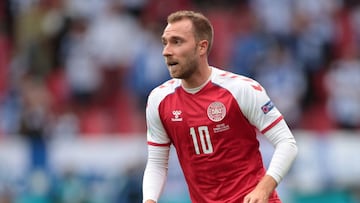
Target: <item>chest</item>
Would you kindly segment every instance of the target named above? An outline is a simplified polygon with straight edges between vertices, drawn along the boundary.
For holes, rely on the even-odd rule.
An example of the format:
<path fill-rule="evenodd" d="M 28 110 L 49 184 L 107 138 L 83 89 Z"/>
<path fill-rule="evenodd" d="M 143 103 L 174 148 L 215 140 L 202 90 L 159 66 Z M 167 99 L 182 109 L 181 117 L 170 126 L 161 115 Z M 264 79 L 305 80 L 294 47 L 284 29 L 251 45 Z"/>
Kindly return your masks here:
<path fill-rule="evenodd" d="M 240 109 L 239 108 L 235 99 L 228 91 L 219 89 L 212 88 L 205 91 L 200 92 L 197 94 L 190 94 L 182 90 L 177 91 L 176 93 L 166 98 L 166 100 L 160 106 L 159 110 L 163 124 L 171 128 L 176 127 L 180 127 L 209 126 L 229 121 L 232 113 L 238 113 Z"/>
<path fill-rule="evenodd" d="M 175 93 L 167 97 L 159 107 L 160 117 L 167 134 L 176 148 L 181 149 L 180 153 L 187 154 L 200 155 L 213 154 L 217 151 L 224 151 L 224 149 L 233 149 L 229 146 L 240 146 L 253 141 L 253 128 L 249 123 L 242 113 L 237 101 L 235 97 L 225 89 L 208 88 L 207 91 L 200 92 L 197 94 L 190 94 L 182 90 Z"/>

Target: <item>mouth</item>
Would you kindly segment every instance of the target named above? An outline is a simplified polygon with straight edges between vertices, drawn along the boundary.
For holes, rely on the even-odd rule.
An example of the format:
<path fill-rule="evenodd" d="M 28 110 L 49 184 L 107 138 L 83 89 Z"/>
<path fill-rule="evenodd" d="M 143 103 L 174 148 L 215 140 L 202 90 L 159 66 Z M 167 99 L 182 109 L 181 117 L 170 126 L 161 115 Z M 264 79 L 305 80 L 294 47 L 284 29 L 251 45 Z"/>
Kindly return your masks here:
<path fill-rule="evenodd" d="M 178 62 L 169 62 L 171 63 L 167 63 L 167 64 L 169 67 L 173 67 L 179 64 Z"/>
<path fill-rule="evenodd" d="M 174 61 L 168 61 L 167 64 L 170 68 L 171 67 L 178 65 L 178 62 Z"/>

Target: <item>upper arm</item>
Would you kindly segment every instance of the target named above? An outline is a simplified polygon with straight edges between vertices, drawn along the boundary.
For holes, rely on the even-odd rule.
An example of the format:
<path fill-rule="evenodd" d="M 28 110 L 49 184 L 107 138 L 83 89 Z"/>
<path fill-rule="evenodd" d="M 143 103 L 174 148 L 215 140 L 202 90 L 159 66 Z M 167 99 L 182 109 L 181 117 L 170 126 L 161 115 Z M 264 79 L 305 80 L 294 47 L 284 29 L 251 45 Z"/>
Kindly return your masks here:
<path fill-rule="evenodd" d="M 282 115 L 271 100 L 267 94 L 265 89 L 256 81 L 248 78 L 244 78 L 240 85 L 240 89 L 237 96 L 237 100 L 242 111 L 244 115 L 249 121 L 252 125 L 256 127 L 260 132 L 264 133 L 281 120 L 282 120 Z"/>
<path fill-rule="evenodd" d="M 159 106 L 160 102 L 158 97 L 156 95 L 150 94 L 147 105 L 146 109 L 146 113 L 147 133 L 147 137 L 148 143 L 160 144 L 169 144 L 170 140 L 165 130 L 161 120 L 159 110 Z"/>

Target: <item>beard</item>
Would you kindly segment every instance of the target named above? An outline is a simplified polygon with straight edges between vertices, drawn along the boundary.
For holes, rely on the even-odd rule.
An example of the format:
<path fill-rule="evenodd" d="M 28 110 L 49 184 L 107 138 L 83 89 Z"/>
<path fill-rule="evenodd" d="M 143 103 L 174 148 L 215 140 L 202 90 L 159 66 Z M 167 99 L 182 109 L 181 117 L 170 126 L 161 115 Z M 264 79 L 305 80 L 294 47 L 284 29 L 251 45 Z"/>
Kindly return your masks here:
<path fill-rule="evenodd" d="M 169 68 L 170 76 L 173 78 L 182 79 L 186 79 L 190 78 L 193 74 L 193 73 L 197 71 L 198 65 L 196 60 L 194 59 L 190 59 L 192 60 L 188 60 L 183 64 L 179 64 L 175 67 L 171 67 Z"/>
<path fill-rule="evenodd" d="M 199 66 L 198 64 L 198 60 L 197 55 L 195 50 L 193 54 L 189 54 L 184 63 L 179 63 L 175 66 L 174 67 L 170 66 L 168 67 L 170 75 L 173 78 L 182 79 L 186 79 L 190 78 L 193 74 L 195 72 L 196 72 Z"/>

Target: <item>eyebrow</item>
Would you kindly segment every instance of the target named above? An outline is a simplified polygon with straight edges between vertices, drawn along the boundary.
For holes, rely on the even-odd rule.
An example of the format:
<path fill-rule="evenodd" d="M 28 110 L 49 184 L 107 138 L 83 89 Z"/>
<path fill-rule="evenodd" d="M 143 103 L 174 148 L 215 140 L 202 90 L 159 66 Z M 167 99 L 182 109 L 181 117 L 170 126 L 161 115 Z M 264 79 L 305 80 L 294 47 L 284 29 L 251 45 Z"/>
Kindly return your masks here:
<path fill-rule="evenodd" d="M 168 38 L 170 39 L 166 40 L 168 39 L 162 36 L 161 39 L 163 41 L 177 40 L 184 40 L 184 38 L 179 36 L 172 36 Z"/>

